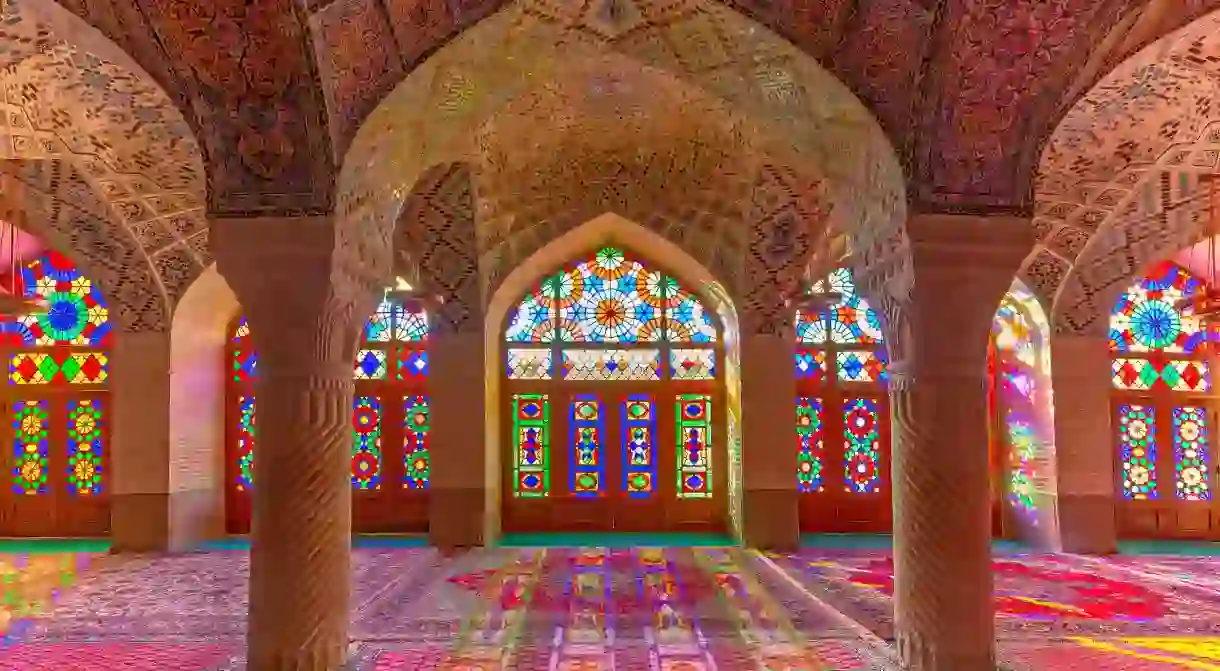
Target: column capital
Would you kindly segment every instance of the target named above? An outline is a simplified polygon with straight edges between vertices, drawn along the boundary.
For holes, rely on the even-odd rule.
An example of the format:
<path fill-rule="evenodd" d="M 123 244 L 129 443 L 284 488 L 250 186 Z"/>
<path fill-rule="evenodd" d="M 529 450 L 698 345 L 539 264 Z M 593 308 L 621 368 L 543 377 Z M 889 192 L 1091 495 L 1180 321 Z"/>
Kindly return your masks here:
<path fill-rule="evenodd" d="M 261 354 L 260 367 L 267 375 L 275 368 L 285 373 L 302 374 L 303 368 L 318 365 L 340 377 L 350 378 L 359 327 L 377 305 L 377 290 L 367 281 L 343 270 L 344 262 L 337 252 L 334 217 L 327 216 L 223 218 L 212 221 L 213 247 L 218 266 L 240 301 Z"/>

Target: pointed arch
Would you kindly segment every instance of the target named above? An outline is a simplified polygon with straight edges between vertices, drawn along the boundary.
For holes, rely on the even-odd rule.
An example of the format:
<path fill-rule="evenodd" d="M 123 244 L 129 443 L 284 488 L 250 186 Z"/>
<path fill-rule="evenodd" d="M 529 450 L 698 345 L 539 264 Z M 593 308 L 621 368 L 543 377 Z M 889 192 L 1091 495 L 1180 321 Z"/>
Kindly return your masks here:
<path fill-rule="evenodd" d="M 726 389 L 726 381 L 739 386 L 736 311 L 719 281 L 687 252 L 652 231 L 610 212 L 559 236 L 506 275 L 490 296 L 485 327 L 487 446 L 488 519 L 500 519 L 506 528 L 546 527 L 545 513 L 516 507 L 547 486 L 553 496 L 582 498 L 583 493 L 648 505 L 685 509 L 690 523 L 720 530 L 738 527 L 733 502 L 740 499 L 740 455 L 727 452 L 741 442 L 731 434 L 740 425 L 739 389 Z M 611 471 L 581 470 L 575 456 L 557 453 L 568 481 L 548 480 L 544 445 L 529 448 L 537 464 L 510 463 L 504 455 L 526 455 L 509 428 L 546 432 L 544 418 L 521 416 L 525 401 L 537 404 L 536 412 L 550 412 L 569 431 L 550 434 L 551 450 L 575 449 L 576 406 L 606 419 L 600 431 L 610 431 L 594 452 L 604 455 Z M 607 287 L 596 275 L 597 267 L 623 269 L 631 279 L 603 295 L 600 305 L 576 297 L 575 286 L 588 281 L 584 289 Z M 712 456 L 710 468 L 677 444 L 662 446 L 679 429 L 701 436 Z M 591 313 L 618 309 L 628 305 L 636 323 L 605 332 Z M 637 446 L 649 465 L 636 464 L 626 450 L 629 435 L 650 435 L 651 452 Z M 639 396 L 631 399 L 614 390 L 628 387 Z M 679 400 L 688 397 L 692 408 L 688 417 Z M 626 415 L 630 408 L 642 412 L 637 421 Z M 661 517 L 634 515 L 646 524 Z M 657 455 L 671 454 L 675 461 L 657 460 Z"/>
<path fill-rule="evenodd" d="M 1019 540 L 1039 549 L 1055 549 L 1058 544 L 1057 481 L 1050 357 L 1050 326 L 1042 303 L 1020 279 L 1016 279 L 1002 300 L 993 321 L 989 351 L 989 403 L 991 413 L 989 449 L 992 461 L 993 487 L 993 521 L 999 535 Z"/>

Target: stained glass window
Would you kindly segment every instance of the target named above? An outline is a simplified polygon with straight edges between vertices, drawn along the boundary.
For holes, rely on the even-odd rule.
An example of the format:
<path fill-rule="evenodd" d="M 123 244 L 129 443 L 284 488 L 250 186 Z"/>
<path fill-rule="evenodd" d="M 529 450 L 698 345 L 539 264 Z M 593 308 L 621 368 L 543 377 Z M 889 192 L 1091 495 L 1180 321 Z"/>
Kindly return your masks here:
<path fill-rule="evenodd" d="M 49 418 L 48 403 L 45 399 L 33 401 L 18 401 L 13 404 L 12 411 L 14 437 L 13 448 L 13 491 L 18 494 L 33 495 L 45 494 L 48 490 L 49 460 L 49 444 L 48 440 Z"/>
<path fill-rule="evenodd" d="M 624 400 L 622 409 L 623 483 L 623 490 L 628 498 L 647 498 L 653 494 L 657 471 L 656 454 L 656 422 L 654 402 L 648 395 L 632 394 Z"/>
<path fill-rule="evenodd" d="M 353 487 L 360 489 L 375 489 L 380 488 L 382 451 L 382 409 L 381 400 L 374 396 L 356 396 L 353 400 L 353 438 L 351 476 Z"/>
<path fill-rule="evenodd" d="M 515 455 L 514 468 L 514 494 L 518 497 L 544 497 L 550 494 L 549 443 L 550 417 L 548 396 L 544 394 L 514 394 L 512 398 Z"/>
<path fill-rule="evenodd" d="M 1197 318 L 1180 310 L 1177 305 L 1183 298 L 1191 296 L 1202 286 L 1200 282 L 1176 264 L 1165 262 L 1154 267 L 1150 273 L 1120 296 L 1111 317 L 1110 346 L 1113 352 L 1161 352 L 1183 354 L 1193 353 L 1204 340 L 1204 333 Z"/>
<path fill-rule="evenodd" d="M 796 412 L 797 458 L 796 485 L 799 492 L 813 495 L 857 497 L 882 491 L 881 466 L 884 459 L 881 432 L 889 420 L 884 391 L 889 381 L 888 362 L 879 316 L 858 292 L 849 268 L 839 268 L 812 285 L 812 293 L 838 293 L 841 298 L 815 315 L 797 310 L 795 318 L 794 376 L 797 383 Z"/>
<path fill-rule="evenodd" d="M 68 456 L 67 480 L 69 492 L 77 495 L 87 496 L 100 494 L 102 489 L 103 457 L 103 401 L 99 396 L 83 399 L 73 399 L 68 402 L 67 432 L 68 442 Z"/>
<path fill-rule="evenodd" d="M 1173 261 L 1154 265 L 1146 275 L 1126 290 L 1117 300 L 1110 318 L 1109 346 L 1113 354 L 1111 376 L 1113 393 L 1120 403 L 1115 427 L 1123 497 L 1133 500 L 1161 500 L 1158 474 L 1173 477 L 1173 499 L 1187 504 L 1210 500 L 1210 419 L 1202 395 L 1211 392 L 1211 374 L 1205 330 L 1191 311 L 1188 299 L 1206 288 L 1202 282 Z M 1170 444 L 1159 450 L 1158 428 L 1168 427 Z"/>
<path fill-rule="evenodd" d="M 573 398 L 570 404 L 569 426 L 571 451 L 570 490 L 576 497 L 597 497 L 603 493 L 605 458 L 604 454 L 605 426 L 602 404 L 596 395 L 580 394 Z"/>
<path fill-rule="evenodd" d="M 679 394 L 676 404 L 677 424 L 678 479 L 677 488 L 678 498 L 706 498 L 711 496 L 711 479 L 712 475 L 711 452 L 712 441 L 711 426 L 712 401 L 710 395 L 698 394 Z"/>
<path fill-rule="evenodd" d="M 608 496 L 647 499 L 658 491 L 658 477 L 678 485 L 673 495 L 682 498 L 711 497 L 712 417 L 710 392 L 720 373 L 718 323 L 702 303 L 699 292 L 614 246 L 605 246 L 545 277 L 508 314 L 504 335 L 504 371 L 511 400 L 514 500 L 552 496 L 551 477 L 560 483 L 558 493 L 579 498 Z M 671 475 L 667 463 L 659 476 L 657 432 L 676 431 L 678 450 Z M 551 473 L 549 404 L 562 408 L 557 430 L 566 443 L 556 456 L 557 472 Z M 658 429 L 657 398 L 676 400 L 677 414 L 661 413 L 674 427 Z M 675 394 L 642 386 L 637 383 L 671 383 L 675 383 Z M 606 383 L 607 394 L 591 394 L 589 383 Z M 610 392 L 622 383 L 631 393 Z"/>
<path fill-rule="evenodd" d="M 880 446 L 879 415 L 876 400 L 862 398 L 847 399 L 844 404 L 844 477 L 846 490 L 855 493 L 876 493 L 880 486 Z"/>
<path fill-rule="evenodd" d="M 428 371 L 427 344 L 429 332 L 429 319 L 427 313 L 414 311 L 403 303 L 387 299 L 382 301 L 364 326 L 362 343 L 353 362 L 352 374 L 356 387 L 352 411 L 351 484 L 356 493 L 382 489 L 386 475 L 400 482 L 391 488 L 403 492 L 428 489 L 430 476 L 429 415 L 426 391 Z M 252 387 L 258 375 L 258 357 L 247 318 L 241 317 L 234 327 L 229 346 L 230 448 L 232 491 L 248 493 L 254 486 L 254 448 L 256 440 L 256 405 Z M 395 467 L 387 471 L 387 464 Z"/>
<path fill-rule="evenodd" d="M 823 443 L 822 430 L 823 414 L 822 402 L 820 398 L 799 397 L 797 401 L 798 479 L 798 490 L 802 492 L 823 491 Z"/>
<path fill-rule="evenodd" d="M 1209 446 L 1209 433 L 1208 420 L 1205 408 L 1196 406 L 1174 407 L 1172 412 L 1175 472 L 1175 494 L 1178 499 L 1197 501 L 1210 499 L 1208 450 Z"/>
<path fill-rule="evenodd" d="M 0 321 L 0 341 L 8 367 L 8 399 L 12 429 L 12 492 L 23 497 L 44 495 L 56 497 L 56 519 L 72 519 L 74 506 L 108 493 L 108 426 L 106 388 L 109 376 L 109 351 L 113 337 L 108 307 L 97 284 L 81 273 L 65 255 L 48 250 L 19 268 L 15 280 L 17 293 L 46 303 L 46 310 Z M 54 524 L 48 523 L 41 528 L 54 534 Z M 87 523 L 82 518 L 73 523 Z"/>
<path fill-rule="evenodd" d="M 1138 500 L 1159 498 L 1157 476 L 1155 466 L 1157 459 L 1157 435 L 1156 418 L 1151 408 L 1142 405 L 1124 404 L 1117 409 L 1118 428 L 1120 440 L 1121 480 L 1122 491 L 1125 498 Z"/>
<path fill-rule="evenodd" d="M 417 395 L 404 398 L 403 417 L 403 443 L 404 487 L 416 489 L 427 489 L 430 483 L 430 455 L 428 441 L 430 426 L 428 400 L 426 396 Z"/>

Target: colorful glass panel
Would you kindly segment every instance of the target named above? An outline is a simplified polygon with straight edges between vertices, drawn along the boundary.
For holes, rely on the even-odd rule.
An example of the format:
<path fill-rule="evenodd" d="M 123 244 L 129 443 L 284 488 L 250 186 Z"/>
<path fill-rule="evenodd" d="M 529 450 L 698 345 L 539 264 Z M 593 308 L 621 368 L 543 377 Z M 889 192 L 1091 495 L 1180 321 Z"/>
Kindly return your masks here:
<path fill-rule="evenodd" d="M 653 342 L 661 340 L 661 310 L 665 303 L 663 295 L 663 277 L 660 273 L 647 271 L 638 261 L 628 259 L 620 248 L 606 247 L 596 252 L 593 258 L 559 274 L 555 286 L 557 291 L 559 334 L 562 341 L 586 343 L 620 343 Z"/>
<path fill-rule="evenodd" d="M 1175 494 L 1178 499 L 1193 501 L 1206 501 L 1211 499 L 1209 480 L 1210 469 L 1208 461 L 1209 439 L 1208 419 L 1205 408 L 1194 406 L 1174 407 L 1172 412 L 1175 473 Z"/>
<path fill-rule="evenodd" d="M 656 451 L 656 435 L 657 427 L 654 403 L 650 397 L 645 395 L 629 395 L 623 402 L 622 408 L 623 482 L 623 491 L 628 498 L 647 498 L 654 494 L 657 470 Z"/>
<path fill-rule="evenodd" d="M 430 418 L 428 398 L 420 394 L 403 398 L 403 445 L 404 487 L 415 489 L 427 489 L 430 483 L 430 448 L 428 437 L 430 426 Z"/>
<path fill-rule="evenodd" d="M 863 494 L 877 493 L 880 489 L 880 441 L 879 418 L 876 400 L 863 398 L 845 399 L 843 412 L 844 424 L 844 466 L 845 488 L 848 492 Z"/>
<path fill-rule="evenodd" d="M 506 340 L 513 343 L 552 343 L 555 337 L 554 314 L 554 288 L 557 282 L 545 281 L 534 292 L 528 295 L 509 313 Z"/>
<path fill-rule="evenodd" d="M 374 343 L 391 341 L 395 309 L 395 305 L 389 301 L 382 300 L 374 313 L 364 325 L 365 341 Z"/>
<path fill-rule="evenodd" d="M 826 376 L 826 352 L 819 350 L 815 351 L 803 351 L 795 353 L 795 377 L 800 380 L 806 380 L 820 383 Z"/>
<path fill-rule="evenodd" d="M 397 368 L 396 379 L 400 381 L 420 379 L 428 377 L 428 354 L 427 350 L 399 349 L 397 359 Z"/>
<path fill-rule="evenodd" d="M 660 351 L 655 349 L 572 349 L 562 351 L 563 365 L 563 378 L 567 380 L 600 381 L 627 380 L 637 380 L 654 381 L 660 379 Z"/>
<path fill-rule="evenodd" d="M 711 460 L 712 436 L 711 432 L 712 400 L 708 394 L 682 394 L 677 397 L 676 405 L 677 425 L 677 494 L 679 498 L 707 498 L 711 496 L 712 465 Z"/>
<path fill-rule="evenodd" d="M 514 496 L 522 498 L 538 498 L 548 496 L 550 489 L 550 467 L 549 452 L 550 414 L 549 399 L 546 394 L 513 394 L 512 399 L 515 456 L 514 463 Z"/>
<path fill-rule="evenodd" d="M 716 352 L 712 349 L 685 349 L 675 348 L 670 351 L 670 378 L 677 380 L 713 380 L 716 376 Z"/>
<path fill-rule="evenodd" d="M 569 481 L 570 492 L 577 497 L 597 497 L 602 495 L 605 481 L 605 418 L 600 400 L 595 395 L 581 394 L 571 399 L 569 423 L 571 452 L 571 467 L 569 471 Z"/>
<path fill-rule="evenodd" d="M 398 306 L 394 314 L 395 319 L 394 328 L 394 339 L 399 342 L 421 342 L 427 339 L 429 332 L 428 314 L 423 310 L 414 311 L 408 310 L 402 306 Z"/>
<path fill-rule="evenodd" d="M 13 491 L 20 495 L 35 495 L 44 494 L 48 491 L 49 445 L 48 441 L 49 425 L 48 401 L 44 400 L 37 401 L 16 401 L 13 406 Z"/>
<path fill-rule="evenodd" d="M 824 344 L 829 340 L 838 344 L 877 344 L 883 341 L 879 316 L 857 292 L 850 269 L 839 268 L 812 286 L 814 292 L 834 292 L 842 295 L 841 300 L 819 315 L 805 314 L 798 310 L 796 318 L 796 333 L 799 343 Z"/>
<path fill-rule="evenodd" d="M 257 376 L 257 366 L 258 358 L 257 353 L 252 349 L 233 349 L 231 367 L 232 365 L 231 378 L 233 382 L 240 383 L 248 383 L 253 381 Z"/>
<path fill-rule="evenodd" d="M 1116 389 L 1144 391 L 1155 389 L 1165 389 L 1181 392 L 1206 392 L 1210 390 L 1210 369 L 1207 361 L 1180 360 L 1160 361 L 1130 358 L 1114 358 L 1112 362 L 1112 383 Z"/>
<path fill-rule="evenodd" d="M 1194 294 L 1203 285 L 1185 270 L 1170 261 L 1157 265 L 1141 280 L 1128 289 L 1118 300 L 1110 319 L 1110 349 L 1115 352 L 1147 352 L 1158 351 L 1181 354 L 1192 354 L 1204 340 L 1205 334 L 1197 318 L 1181 311 L 1176 306 L 1181 300 Z"/>
<path fill-rule="evenodd" d="M 238 420 L 236 441 L 237 453 L 237 465 L 236 488 L 240 491 L 249 491 L 253 489 L 254 479 L 254 450 L 256 435 L 256 405 L 254 396 L 242 395 L 237 398 Z"/>
<path fill-rule="evenodd" d="M 99 495 L 102 490 L 103 464 L 103 418 L 102 401 L 98 396 L 85 399 L 76 399 L 68 401 L 67 432 L 67 452 L 68 458 L 67 477 L 68 489 L 72 494 L 80 496 Z"/>
<path fill-rule="evenodd" d="M 354 488 L 364 490 L 380 488 L 382 452 L 382 402 L 377 396 L 355 396 L 353 402 L 353 411 L 352 420 L 353 440 L 351 470 L 351 481 Z"/>
<path fill-rule="evenodd" d="M 823 406 L 820 398 L 798 397 L 796 404 L 796 430 L 798 446 L 797 484 L 799 492 L 818 492 L 824 490 L 823 417 Z"/>
<path fill-rule="evenodd" d="M 836 353 L 836 368 L 838 379 L 845 382 L 859 382 L 882 383 L 888 381 L 888 375 L 886 371 L 886 361 L 884 355 L 876 352 L 860 350 L 862 351 L 841 351 Z"/>
<path fill-rule="evenodd" d="M 508 348 L 506 352 L 507 364 L 507 375 L 509 379 L 530 380 L 542 380 L 551 379 L 552 350 L 543 348 Z"/>
<path fill-rule="evenodd" d="M 387 366 L 387 353 L 382 350 L 364 349 L 357 353 L 354 369 L 354 380 L 380 380 L 385 378 Z"/>
<path fill-rule="evenodd" d="M 1117 409 L 1119 430 L 1122 490 L 1124 498 L 1138 500 L 1153 500 L 1159 498 L 1158 484 L 1155 466 L 1157 459 L 1157 435 L 1156 418 L 1152 408 L 1143 405 L 1123 404 Z"/>
<path fill-rule="evenodd" d="M 106 354 L 98 352 L 82 352 L 50 351 L 48 352 L 20 353 L 12 355 L 10 359 L 10 383 L 20 385 L 82 384 L 102 384 L 108 377 L 108 358 Z"/>
<path fill-rule="evenodd" d="M 29 332 L 36 346 L 61 345 L 80 345 L 104 347 L 110 344 L 111 328 L 106 305 L 97 286 L 81 274 L 67 258 L 57 252 L 49 252 L 25 265 L 20 272 L 21 289 L 27 297 L 40 297 L 50 305 L 45 313 L 20 317 L 18 321 Z"/>
<path fill-rule="evenodd" d="M 670 342 L 687 343 L 712 343 L 717 341 L 717 333 L 715 324 L 698 297 L 681 287 L 674 278 L 668 276 L 664 278 L 664 295 L 665 339 Z"/>

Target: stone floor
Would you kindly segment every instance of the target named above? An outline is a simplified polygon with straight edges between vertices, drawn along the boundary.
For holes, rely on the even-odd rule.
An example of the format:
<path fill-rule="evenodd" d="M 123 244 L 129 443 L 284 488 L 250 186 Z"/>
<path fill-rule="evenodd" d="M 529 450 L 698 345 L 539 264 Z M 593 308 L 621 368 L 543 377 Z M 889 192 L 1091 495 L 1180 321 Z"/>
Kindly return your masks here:
<path fill-rule="evenodd" d="M 351 668 L 366 671 L 421 669 L 599 671 L 863 670 L 895 668 L 887 642 L 892 630 L 892 563 L 886 550 L 811 549 L 795 555 L 764 556 L 737 549 L 624 549 L 578 548 L 485 550 L 446 560 L 427 548 L 354 549 Z M 169 557 L 114 557 L 66 552 L 0 554 L 0 670 L 193 671 L 242 669 L 247 557 L 243 550 L 217 550 Z M 1103 560 L 1066 556 L 1010 554 L 995 557 L 999 648 L 1002 666 L 1017 671 L 1216 669 L 1220 664 L 1220 557 L 1121 557 Z"/>

